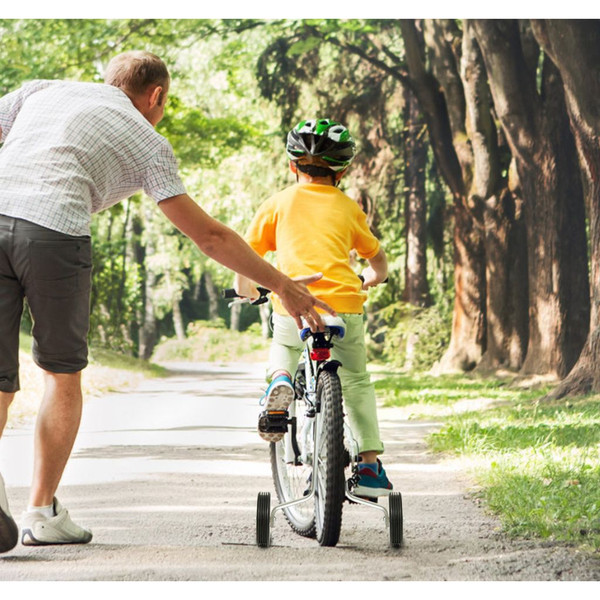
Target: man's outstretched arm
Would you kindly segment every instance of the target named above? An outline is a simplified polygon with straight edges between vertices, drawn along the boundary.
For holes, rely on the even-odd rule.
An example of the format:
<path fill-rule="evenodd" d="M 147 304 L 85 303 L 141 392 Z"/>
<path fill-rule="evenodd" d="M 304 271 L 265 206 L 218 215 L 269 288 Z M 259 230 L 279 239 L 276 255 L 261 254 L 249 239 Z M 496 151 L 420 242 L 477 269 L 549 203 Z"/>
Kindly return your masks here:
<path fill-rule="evenodd" d="M 285 309 L 296 321 L 297 325 L 301 327 L 301 316 L 305 319 L 309 326 L 316 330 L 322 326 L 322 320 L 315 307 L 320 308 L 331 314 L 336 314 L 328 305 L 312 296 L 306 286 L 322 277 L 319 273 L 300 280 L 293 280 L 286 276 L 260 257 L 236 232 L 204 212 L 186 193 L 160 201 L 159 206 L 165 215 L 177 228 L 194 242 L 203 253 L 235 272 L 243 275 L 255 282 L 277 293 Z"/>

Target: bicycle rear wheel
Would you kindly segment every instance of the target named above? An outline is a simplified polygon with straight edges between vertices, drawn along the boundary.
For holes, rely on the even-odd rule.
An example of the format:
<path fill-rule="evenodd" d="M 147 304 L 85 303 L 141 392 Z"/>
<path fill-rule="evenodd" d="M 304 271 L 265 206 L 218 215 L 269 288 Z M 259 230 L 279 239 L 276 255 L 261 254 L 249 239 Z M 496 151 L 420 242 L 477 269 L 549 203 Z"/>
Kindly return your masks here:
<path fill-rule="evenodd" d="M 312 422 L 306 416 L 304 400 L 295 399 L 288 409 L 292 422 L 282 440 L 270 445 L 271 466 L 275 489 L 280 503 L 284 503 L 301 498 L 310 490 L 311 482 L 313 455 L 313 431 Z M 283 509 L 284 514 L 292 529 L 300 535 L 307 537 L 315 537 L 314 503 L 310 501 L 306 501 Z M 299 450 L 301 456 L 296 456 Z"/>
<path fill-rule="evenodd" d="M 344 445 L 342 396 L 342 389 L 337 373 L 326 371 L 322 371 L 319 376 L 317 386 L 317 400 L 320 405 L 319 432 L 319 445 L 316 451 L 316 466 L 318 474 L 315 502 L 315 515 L 316 537 L 321 546 L 335 546 L 338 542 L 341 529 L 343 503 L 345 498 L 345 487 L 344 470 L 346 463 L 346 453 Z"/>

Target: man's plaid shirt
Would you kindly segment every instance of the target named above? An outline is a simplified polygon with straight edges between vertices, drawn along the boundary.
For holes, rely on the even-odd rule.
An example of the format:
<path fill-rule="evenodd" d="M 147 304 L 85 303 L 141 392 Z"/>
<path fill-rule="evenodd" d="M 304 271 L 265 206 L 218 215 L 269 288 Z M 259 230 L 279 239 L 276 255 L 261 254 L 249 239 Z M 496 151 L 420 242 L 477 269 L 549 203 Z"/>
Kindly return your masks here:
<path fill-rule="evenodd" d="M 0 149 L 0 214 L 27 220 L 51 229 L 71 235 L 89 235 L 91 215 L 112 205 L 142 189 L 157 202 L 186 192 L 178 174 L 177 162 L 170 145 L 141 114 L 122 90 L 105 84 L 42 80 L 37 79 L 0 99 L 0 125 L 3 145 Z"/>

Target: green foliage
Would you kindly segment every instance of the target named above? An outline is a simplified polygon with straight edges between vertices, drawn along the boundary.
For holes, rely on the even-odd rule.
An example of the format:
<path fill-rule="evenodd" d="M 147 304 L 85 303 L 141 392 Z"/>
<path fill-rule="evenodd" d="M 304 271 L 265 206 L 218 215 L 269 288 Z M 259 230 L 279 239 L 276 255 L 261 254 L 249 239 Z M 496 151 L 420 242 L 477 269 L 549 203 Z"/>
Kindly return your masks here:
<path fill-rule="evenodd" d="M 374 231 L 381 238 L 394 272 L 394 283 L 372 293 L 369 307 L 374 313 L 396 302 L 402 290 L 401 272 L 403 254 L 401 153 L 397 151 L 403 129 L 399 83 L 375 69 L 364 56 L 395 56 L 401 64 L 403 48 L 396 22 L 384 20 L 334 19 L 278 20 L 74 19 L 12 20 L 0 20 L 0 57 L 5 67 L 0 74 L 0 93 L 11 91 L 24 81 L 35 78 L 63 78 L 101 82 L 106 64 L 118 52 L 142 48 L 155 52 L 166 61 L 173 76 L 165 116 L 157 129 L 172 142 L 188 192 L 208 213 L 243 234 L 258 204 L 277 190 L 293 182 L 284 153 L 284 134 L 298 118 L 323 113 L 347 121 L 359 142 L 360 154 L 340 186 L 367 209 Z M 231 285 L 232 273 L 201 254 L 166 221 L 150 199 L 140 196 L 93 217 L 94 276 L 91 336 L 94 342 L 136 355 L 139 329 L 156 320 L 159 335 L 173 334 L 173 307 L 181 308 L 184 324 L 209 315 L 203 275 L 208 272 L 217 290 Z"/>
<path fill-rule="evenodd" d="M 517 459 L 499 458 L 480 480 L 485 487 L 482 494 L 491 509 L 499 513 L 506 530 L 512 534 L 528 537 L 532 535 L 543 538 L 549 538 L 587 546 L 600 551 L 600 453 L 591 451 L 583 458 L 580 453 L 533 449 Z"/>
<path fill-rule="evenodd" d="M 452 313 L 447 305 L 436 305 L 426 308 L 420 308 L 404 303 L 398 303 L 387 307 L 382 311 L 391 322 L 396 322 L 393 326 L 385 327 L 385 341 L 383 347 L 383 355 L 390 364 L 399 368 L 404 367 L 409 360 L 411 368 L 417 371 L 428 370 L 442 355 L 450 340 Z"/>
<path fill-rule="evenodd" d="M 91 367 L 105 367 L 111 369 L 117 369 L 120 371 L 127 371 L 132 373 L 143 374 L 144 377 L 163 377 L 169 372 L 165 368 L 159 365 L 101 347 L 91 346 L 89 359 Z"/>
<path fill-rule="evenodd" d="M 526 396 L 513 389 L 513 399 L 489 410 L 459 414 L 449 417 L 441 431 L 430 436 L 434 450 L 452 453 L 473 461 L 478 482 L 482 487 L 480 495 L 500 517 L 507 531 L 516 535 L 550 538 L 589 546 L 600 550 L 600 403 L 598 397 L 585 398 L 574 403 L 541 403 L 528 401 Z"/>
<path fill-rule="evenodd" d="M 518 399 L 521 403 L 537 397 L 543 392 L 539 390 L 523 390 L 510 386 L 507 381 L 500 379 L 482 379 L 458 375 L 434 376 L 423 373 L 405 373 L 400 375 L 394 374 L 381 377 L 375 383 L 378 398 L 383 401 L 384 406 L 411 407 L 418 412 L 418 407 L 429 406 L 447 407 L 453 405 L 457 402 L 469 402 L 484 398 L 488 402 L 499 404 Z"/>
<path fill-rule="evenodd" d="M 243 332 L 232 331 L 225 328 L 223 322 L 218 322 L 216 327 L 213 322 L 196 322 L 188 326 L 188 338 L 183 341 L 172 339 L 165 339 L 157 347 L 152 359 L 157 362 L 176 361 L 209 362 L 261 361 L 265 360 L 268 352 L 269 342 L 261 338 L 260 332 L 253 328 Z"/>
<path fill-rule="evenodd" d="M 129 253 L 130 235 L 130 214 L 140 199 L 136 198 L 115 206 L 92 220 L 93 260 L 93 282 L 91 299 L 90 338 L 92 343 L 105 346 L 124 353 L 134 353 L 135 344 L 129 324 L 136 321 L 141 305 L 141 297 L 139 283 L 140 275 L 138 266 L 132 259 Z"/>

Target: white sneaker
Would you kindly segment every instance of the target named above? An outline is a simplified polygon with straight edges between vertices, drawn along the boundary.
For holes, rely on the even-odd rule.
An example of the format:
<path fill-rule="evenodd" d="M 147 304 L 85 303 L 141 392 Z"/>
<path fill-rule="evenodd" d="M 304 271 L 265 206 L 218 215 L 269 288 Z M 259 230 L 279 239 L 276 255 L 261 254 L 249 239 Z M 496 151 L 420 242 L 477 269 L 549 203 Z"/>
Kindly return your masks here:
<path fill-rule="evenodd" d="M 24 512 L 22 516 L 22 526 L 21 543 L 25 546 L 59 544 L 81 544 L 90 542 L 93 534 L 87 529 L 81 527 L 74 523 L 69 516 L 68 512 L 55 497 L 53 503 L 55 516 L 48 518 L 39 512 Z"/>
<path fill-rule="evenodd" d="M 15 547 L 18 541 L 18 528 L 10 512 L 8 504 L 8 500 L 6 495 L 4 481 L 0 474 L 0 553 L 6 552 Z"/>

